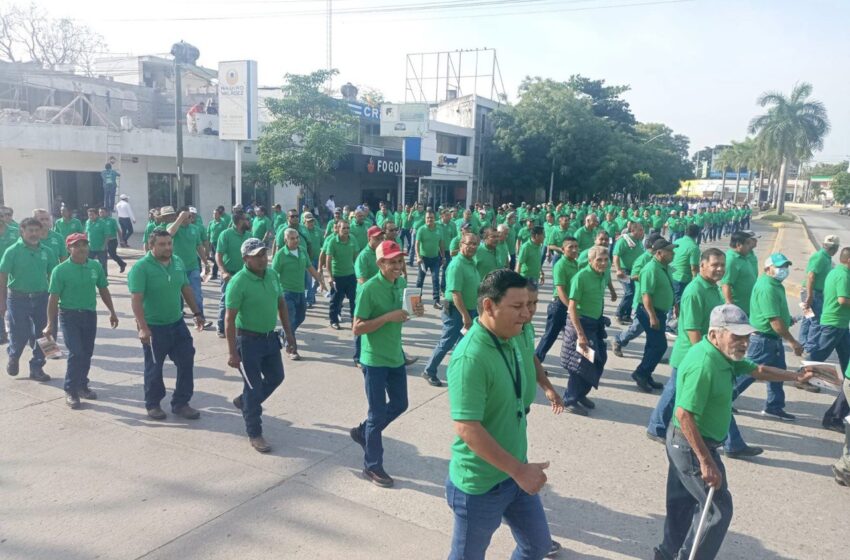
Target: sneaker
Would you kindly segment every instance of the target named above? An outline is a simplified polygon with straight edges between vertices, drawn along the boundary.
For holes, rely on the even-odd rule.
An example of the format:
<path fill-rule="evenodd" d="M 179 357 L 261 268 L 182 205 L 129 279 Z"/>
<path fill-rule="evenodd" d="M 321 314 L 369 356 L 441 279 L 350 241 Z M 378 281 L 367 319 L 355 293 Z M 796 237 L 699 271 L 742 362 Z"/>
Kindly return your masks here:
<path fill-rule="evenodd" d="M 217 331 L 217 337 L 221 339 L 227 338 L 225 333 L 221 331 Z"/>
<path fill-rule="evenodd" d="M 243 410 L 243 398 L 241 394 L 232 399 L 232 403 L 236 409 L 241 410 L 239 411 Z"/>
<path fill-rule="evenodd" d="M 80 398 L 77 394 L 66 392 L 65 397 L 65 402 L 69 408 L 74 409 L 79 409 L 81 406 Z"/>
<path fill-rule="evenodd" d="M 335 330 L 341 330 L 339 323 L 336 323 L 332 322 L 331 324 L 330 322 L 330 327 L 334 329 Z"/>
<path fill-rule="evenodd" d="M 437 387 L 441 387 L 444 385 L 439 378 L 435 375 L 430 374 L 426 371 L 422 371 L 424 372 L 420 375 L 432 386 Z"/>
<path fill-rule="evenodd" d="M 793 415 L 788 413 L 781 409 L 779 410 L 763 410 L 761 414 L 765 416 L 769 416 L 780 420 L 787 421 L 795 421 L 796 417 Z"/>
<path fill-rule="evenodd" d="M 558 555 L 562 548 L 561 544 L 553 540 L 551 544 L 549 552 L 545 556 L 545 558 L 552 558 Z"/>
<path fill-rule="evenodd" d="M 271 451 L 271 447 L 268 443 L 262 436 L 248 438 L 251 446 L 259 453 L 267 453 Z"/>
<path fill-rule="evenodd" d="M 405 353 L 404 358 L 404 362 L 405 366 L 409 366 L 414 364 L 418 361 L 419 357 L 408 357 Z"/>
<path fill-rule="evenodd" d="M 49 382 L 52 378 L 47 374 L 40 368 L 36 368 L 30 372 L 29 377 L 32 380 L 39 382 Z"/>
<path fill-rule="evenodd" d="M 147 409 L 147 414 L 151 419 L 158 420 L 164 420 L 167 416 L 165 412 L 159 407 L 154 407 L 156 408 Z"/>
<path fill-rule="evenodd" d="M 300 361 L 301 359 L 300 355 L 297 352 L 291 353 L 288 352 L 287 355 L 292 361 Z"/>
<path fill-rule="evenodd" d="M 441 310 L 443 309 L 443 305 L 438 301 L 433 304 L 434 309 Z"/>
<path fill-rule="evenodd" d="M 621 357 L 625 357 L 622 351 L 622 346 L 620 342 L 615 338 L 613 344 L 613 348 L 612 350 L 615 356 Z"/>
<path fill-rule="evenodd" d="M 582 406 L 590 410 L 595 409 L 595 404 L 593 401 L 586 397 L 581 397 L 583 398 L 579 398 L 577 402 Z"/>
<path fill-rule="evenodd" d="M 743 459 L 754 457 L 762 454 L 764 450 L 760 447 L 747 445 L 743 448 L 739 450 L 735 451 L 723 451 L 728 458 Z"/>
<path fill-rule="evenodd" d="M 834 466 L 832 466 L 832 470 L 834 478 L 838 485 L 846 487 L 850 486 L 850 473 L 847 473 L 838 469 Z"/>
<path fill-rule="evenodd" d="M 98 397 L 96 392 L 92 390 L 86 386 L 78 391 L 80 398 L 88 400 L 97 400 Z"/>
<path fill-rule="evenodd" d="M 126 266 L 127 266 L 125 262 L 124 264 L 120 265 L 119 270 L 120 273 L 124 273 Z"/>
<path fill-rule="evenodd" d="M 363 476 L 377 486 L 384 488 L 389 488 L 394 485 L 394 481 L 380 466 L 373 469 L 363 469 Z"/>
<path fill-rule="evenodd" d="M 564 410 L 569 413 L 581 416 L 588 416 L 588 410 L 578 405 L 578 403 L 565 404 Z"/>
<path fill-rule="evenodd" d="M 194 420 L 200 418 L 200 412 L 189 405 L 187 403 L 172 410 L 174 414 L 188 420 Z"/>
<path fill-rule="evenodd" d="M 211 321 L 206 321 L 203 325 L 203 330 L 207 330 L 211 329 L 214 323 L 210 320 Z"/>
<path fill-rule="evenodd" d="M 661 390 L 664 388 L 664 384 L 661 383 L 656 381 L 651 378 L 650 377 L 647 381 L 650 387 L 651 387 L 655 390 Z"/>
<path fill-rule="evenodd" d="M 17 376 L 19 372 L 19 359 L 10 357 L 7 366 L 6 370 L 8 375 L 13 376 Z"/>
<path fill-rule="evenodd" d="M 646 437 L 651 440 L 658 443 L 663 444 L 661 445 L 666 444 L 666 440 L 664 436 L 660 436 L 656 434 L 650 432 L 646 432 Z"/>
<path fill-rule="evenodd" d="M 351 428 L 349 434 L 352 440 L 359 445 L 365 450 L 366 441 L 362 431 L 361 426 L 356 426 L 358 427 Z"/>
<path fill-rule="evenodd" d="M 794 386 L 798 389 L 813 393 L 820 393 L 821 389 L 807 381 L 805 382 L 794 382 Z"/>

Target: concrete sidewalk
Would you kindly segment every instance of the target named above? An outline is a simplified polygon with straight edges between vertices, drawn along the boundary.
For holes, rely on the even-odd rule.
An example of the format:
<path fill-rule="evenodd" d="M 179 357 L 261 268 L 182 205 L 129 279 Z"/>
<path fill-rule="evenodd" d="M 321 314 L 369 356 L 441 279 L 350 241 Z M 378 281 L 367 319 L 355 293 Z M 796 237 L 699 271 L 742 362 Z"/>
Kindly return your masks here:
<path fill-rule="evenodd" d="M 433 310 L 404 326 L 405 351 L 422 359 L 408 371 L 410 407 L 385 433 L 386 469 L 397 481 L 396 489 L 382 490 L 361 479 L 362 452 L 346 432 L 366 415 L 362 373 L 351 366 L 351 333 L 327 328 L 327 300 L 321 300 L 298 331 L 303 362 L 286 362 L 286 380 L 264 407 L 264 432 L 275 451 L 262 456 L 249 448 L 241 416 L 229 401 L 242 388 L 238 373 L 226 366 L 226 347 L 213 332 L 195 333 L 196 359 L 194 405 L 203 412 L 199 421 L 150 421 L 145 417 L 142 395 L 142 355 L 132 323 L 125 274 L 109 277 L 122 325 L 111 331 L 103 314 L 91 379 L 101 398 L 74 412 L 65 407 L 60 383 L 65 362 L 51 360 L 46 369 L 55 379 L 46 385 L 4 375 L 0 379 L 0 419 L 5 427 L 0 454 L 0 558 L 65 560 L 145 558 L 262 559 L 434 559 L 447 557 L 453 521 L 443 493 L 453 435 L 446 390 L 431 387 L 417 375 L 439 336 L 439 314 Z M 552 461 L 542 496 L 554 537 L 569 550 L 559 557 L 573 559 L 651 558 L 651 548 L 661 540 L 667 462 L 663 447 L 645 438 L 645 425 L 658 397 L 638 392 L 629 378 L 643 353 L 641 338 L 625 349 L 625 358 L 610 356 L 591 417 L 552 416 L 541 394 L 530 412 L 530 461 Z M 787 388 L 789 411 L 799 416 L 797 423 L 778 423 L 759 415 L 765 394 L 764 384 L 755 384 L 738 402 L 738 420 L 747 442 L 767 448 L 764 455 L 751 462 L 726 460 L 736 513 L 720 557 L 736 559 L 811 559 L 846 556 L 845 520 L 850 493 L 833 482 L 828 468 L 840 451 L 842 436 L 819 428 L 820 416 L 833 397 Z M 768 224 L 753 225 L 763 235 L 757 253 L 762 260 L 776 244 L 794 263 L 791 281 L 800 282 L 807 257 L 802 231 L 785 225 L 779 235 Z M 509 531 L 503 526 L 494 537 L 488 558 L 508 558 L 514 544 Z M 562 392 L 567 381 L 558 359 L 560 343 L 556 343 L 545 363 L 557 388 Z M 542 331 L 552 285 L 545 284 L 535 321 L 538 337 Z M 205 285 L 207 314 L 217 306 L 218 282 Z M 166 387 L 173 388 L 173 366 L 166 366 Z M 670 366 L 660 366 L 655 377 L 664 382 Z M 789 354 L 789 367 L 799 363 Z"/>

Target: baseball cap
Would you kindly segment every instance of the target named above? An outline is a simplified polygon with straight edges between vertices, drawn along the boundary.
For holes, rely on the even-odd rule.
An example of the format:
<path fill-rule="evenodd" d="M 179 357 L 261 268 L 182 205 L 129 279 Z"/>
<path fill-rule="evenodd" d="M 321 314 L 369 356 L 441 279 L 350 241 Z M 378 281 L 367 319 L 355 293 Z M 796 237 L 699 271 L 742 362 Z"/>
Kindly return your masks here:
<path fill-rule="evenodd" d="M 823 241 L 822 245 L 832 247 L 840 245 L 840 238 L 836 235 L 832 234 L 826 236 Z"/>
<path fill-rule="evenodd" d="M 724 304 L 713 309 L 710 315 L 709 328 L 721 328 L 729 331 L 736 335 L 743 336 L 749 335 L 758 331 L 750 324 L 746 313 L 738 306 L 731 304 Z"/>
<path fill-rule="evenodd" d="M 662 238 L 656 240 L 652 245 L 652 253 L 656 252 L 660 250 L 673 250 L 674 244 L 670 242 L 662 237 Z"/>
<path fill-rule="evenodd" d="M 84 241 L 88 244 L 88 239 L 86 233 L 72 233 L 67 237 L 65 241 L 66 247 L 70 247 L 76 243 L 80 241 Z"/>
<path fill-rule="evenodd" d="M 391 259 L 401 255 L 405 257 L 406 253 L 404 253 L 396 242 L 387 240 L 380 243 L 376 250 L 376 260 L 387 259 Z"/>
<path fill-rule="evenodd" d="M 171 206 L 164 206 L 160 208 L 160 212 L 159 213 L 160 217 L 165 217 L 173 215 L 177 214 L 176 213 L 175 209 Z"/>
<path fill-rule="evenodd" d="M 740 233 L 744 234 L 748 237 L 753 238 L 758 238 L 762 237 L 752 230 L 741 230 Z"/>
<path fill-rule="evenodd" d="M 260 239 L 254 238 L 250 238 L 245 240 L 241 246 L 241 253 L 243 257 L 248 256 L 254 256 L 258 255 L 261 251 L 265 251 L 266 247 L 264 243 Z"/>
<path fill-rule="evenodd" d="M 127 194 L 121 194 L 119 197 L 120 200 L 128 200 L 129 198 Z"/>
<path fill-rule="evenodd" d="M 309 212 L 305 212 L 303 216 L 304 221 L 314 221 L 315 219 L 314 215 L 313 214 Z"/>
<path fill-rule="evenodd" d="M 198 212 L 196 208 L 191 206 L 188 209 L 191 214 L 197 214 Z"/>
<path fill-rule="evenodd" d="M 383 230 L 379 227 L 375 226 L 371 226 L 367 231 L 367 234 L 369 238 L 379 235 L 383 233 Z"/>
<path fill-rule="evenodd" d="M 764 264 L 765 268 L 772 266 L 776 267 L 780 267 L 787 266 L 792 264 L 790 260 L 788 260 L 786 256 L 781 253 L 773 253 L 765 259 Z"/>

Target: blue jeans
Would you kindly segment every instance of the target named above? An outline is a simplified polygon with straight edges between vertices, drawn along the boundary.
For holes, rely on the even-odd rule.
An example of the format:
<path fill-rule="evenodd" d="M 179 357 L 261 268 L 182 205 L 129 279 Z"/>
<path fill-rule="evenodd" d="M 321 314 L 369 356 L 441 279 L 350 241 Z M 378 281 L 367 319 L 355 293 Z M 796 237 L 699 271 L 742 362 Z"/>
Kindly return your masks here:
<path fill-rule="evenodd" d="M 440 276 L 441 260 L 439 256 L 435 257 L 423 257 L 421 259 L 421 263 L 418 267 L 418 276 L 416 286 L 418 289 L 423 287 L 426 275 L 426 271 L 430 272 L 432 283 L 432 294 L 435 302 L 439 302 L 440 298 Z"/>
<path fill-rule="evenodd" d="M 629 326 L 627 330 L 615 336 L 615 341 L 620 344 L 621 347 L 627 347 L 628 343 L 637 338 L 644 332 L 644 328 L 639 321 L 633 321 Z M 639 309 L 641 306 L 639 303 Z"/>
<path fill-rule="evenodd" d="M 110 212 L 114 211 L 115 203 L 115 198 L 117 187 L 116 185 L 104 185 L 103 188 L 104 198 L 103 207 Z"/>
<path fill-rule="evenodd" d="M 90 250 L 89 257 L 91 259 L 97 260 L 101 265 L 103 269 L 105 274 L 108 275 L 108 260 L 109 256 L 105 246 L 103 250 L 99 251 Z"/>
<path fill-rule="evenodd" d="M 511 556 L 512 560 L 540 560 L 550 551 L 552 541 L 544 509 L 539 495 L 530 495 L 523 491 L 511 477 L 481 495 L 468 494 L 454 486 L 449 478 L 446 482 L 446 500 L 454 515 L 453 537 L 449 560 L 483 560 L 492 536 L 504 520 L 510 528 L 517 545 Z"/>
<path fill-rule="evenodd" d="M 659 322 L 659 329 L 651 328 L 649 316 L 644 307 L 640 305 L 635 314 L 637 322 L 641 324 L 646 334 L 646 343 L 642 359 L 638 366 L 634 372 L 633 376 L 640 379 L 647 380 L 651 379 L 653 373 L 658 364 L 663 357 L 668 347 L 665 331 L 667 312 L 654 309 Z"/>
<path fill-rule="evenodd" d="M 365 438 L 364 468 L 371 470 L 383 467 L 383 456 L 382 431 L 408 408 L 407 380 L 406 369 L 404 365 L 394 368 L 363 365 L 365 389 L 368 406 L 367 418 L 358 428 Z"/>
<path fill-rule="evenodd" d="M 280 352 L 282 345 L 277 332 L 273 331 L 263 336 L 237 336 L 237 346 L 245 375 L 250 382 L 252 388 L 243 380 L 242 397 L 243 401 L 242 412 L 246 427 L 248 437 L 258 437 L 262 435 L 262 404 L 284 380 L 284 370 Z"/>
<path fill-rule="evenodd" d="M 452 259 L 448 251 L 445 254 L 445 262 L 441 268 L 440 285 L 440 292 L 445 292 L 446 280 L 446 272 L 449 265 Z"/>
<path fill-rule="evenodd" d="M 355 274 L 344 276 L 334 276 L 335 290 L 329 306 L 329 319 L 331 324 L 338 324 L 340 320 L 340 315 L 343 299 L 348 298 L 350 314 L 353 322 L 356 297 L 356 289 L 357 283 Z"/>
<path fill-rule="evenodd" d="M 425 367 L 425 372 L 432 376 L 436 376 L 438 367 L 446 355 L 455 345 L 461 337 L 461 331 L 463 327 L 463 319 L 461 314 L 453 304 L 445 305 L 441 315 L 442 323 L 442 330 L 440 339 L 432 353 L 431 357 Z M 477 315 L 477 310 L 468 310 L 470 316 L 473 320 Z"/>
<path fill-rule="evenodd" d="M 568 311 L 560 299 L 556 297 L 548 306 L 545 330 L 539 342 L 535 351 L 535 355 L 542 364 L 548 352 L 560 336 L 566 324 Z"/>
<path fill-rule="evenodd" d="M 42 368 L 46 362 L 44 355 L 36 340 L 42 337 L 42 332 L 47 322 L 47 306 L 48 292 L 21 293 L 9 291 L 7 303 L 9 322 L 10 343 L 6 349 L 10 359 L 18 360 L 22 354 L 25 347 L 29 346 L 32 350 L 32 357 L 29 363 L 30 373 Z"/>
<path fill-rule="evenodd" d="M 94 310 L 59 310 L 59 320 L 68 354 L 64 386 L 66 392 L 75 394 L 80 390 L 87 387 L 97 328 L 97 316 Z"/>
<path fill-rule="evenodd" d="M 196 305 L 200 313 L 203 314 L 204 307 L 203 306 L 203 296 L 200 269 L 195 269 L 193 270 L 187 271 L 187 277 L 194 296 Z"/>
<path fill-rule="evenodd" d="M 805 317 L 802 319 L 799 334 L 799 340 L 807 352 L 812 352 L 817 342 L 817 334 L 824 303 L 823 292 L 814 290 L 811 309 L 814 313 L 814 317 L 810 319 Z M 807 288 L 801 289 L 801 301 L 806 303 L 807 297 Z"/>
<path fill-rule="evenodd" d="M 698 459 L 687 440 L 678 428 L 671 427 L 666 443 L 666 449 L 668 460 L 668 471 L 666 491 L 666 514 L 663 539 L 660 549 L 666 558 L 683 559 L 688 558 L 692 547 L 707 498 L 709 488 L 702 479 Z M 710 510 L 707 516 L 703 536 L 698 544 L 696 558 L 700 560 L 712 560 L 716 557 L 728 530 L 733 514 L 733 500 L 728 488 L 725 467 L 717 451 L 716 442 L 709 446 L 710 454 L 722 475 L 722 486 L 715 492 Z"/>
<path fill-rule="evenodd" d="M 217 326 L 217 333 L 224 333 L 225 306 L 225 301 L 226 289 L 228 282 L 224 280 L 223 274 L 222 276 L 220 289 L 221 293 L 219 304 L 219 310 Z"/>
<path fill-rule="evenodd" d="M 630 279 L 627 281 L 620 281 L 620 283 L 623 288 L 623 293 L 617 308 L 616 313 L 617 317 L 622 320 L 628 320 L 632 314 L 632 306 L 635 293 L 635 286 L 633 281 Z M 626 274 L 630 274 L 630 271 L 624 269 Z"/>
<path fill-rule="evenodd" d="M 411 231 L 408 229 L 400 229 L 399 232 L 399 239 L 398 239 L 400 247 L 403 249 L 407 247 L 409 253 L 412 246 L 412 242 Z"/>
<path fill-rule="evenodd" d="M 675 401 L 677 368 L 672 368 L 670 377 L 665 385 L 659 400 L 650 417 L 649 423 L 647 427 L 647 432 L 654 436 L 665 437 L 667 433 L 667 428 L 672 417 Z"/>
<path fill-rule="evenodd" d="M 144 356 L 144 381 L 145 405 L 148 410 L 159 407 L 166 393 L 163 377 L 164 358 L 169 357 L 176 366 L 176 382 L 171 401 L 172 411 L 189 403 L 193 393 L 193 370 L 195 350 L 192 337 L 186 324 L 182 319 L 170 325 L 148 325 L 152 334 L 150 344 L 142 345 Z"/>
<path fill-rule="evenodd" d="M 416 235 L 414 231 L 410 230 L 408 237 L 410 241 L 410 244 L 408 248 L 408 266 L 413 266 L 416 255 Z"/>
<path fill-rule="evenodd" d="M 677 303 L 681 302 L 682 295 L 689 282 L 683 282 L 673 280 L 672 285 L 674 296 L 674 302 Z"/>
<path fill-rule="evenodd" d="M 284 291 L 284 298 L 287 308 L 290 325 L 293 335 L 294 335 L 298 327 L 304 322 L 306 315 L 306 298 L 303 292 L 294 292 Z"/>
<path fill-rule="evenodd" d="M 751 334 L 747 357 L 757 364 L 786 369 L 785 351 L 782 339 L 765 336 L 760 333 Z M 764 411 L 773 412 L 783 410 L 785 406 L 784 382 L 767 382 L 767 399 Z M 739 378 L 737 387 L 744 385 L 745 381 Z M 748 384 L 738 390 L 738 394 L 742 393 Z"/>
<path fill-rule="evenodd" d="M 850 363 L 850 331 L 846 328 L 840 328 L 827 325 L 820 325 L 817 330 L 808 359 L 812 361 L 826 361 L 834 350 L 837 354 L 842 372 L 846 372 Z"/>
<path fill-rule="evenodd" d="M 309 273 L 305 271 L 305 279 L 307 288 L 306 299 L 306 303 L 311 306 L 316 304 L 316 294 L 319 284 Z M 314 269 L 318 269 L 318 259 L 314 259 L 311 261 Z"/>

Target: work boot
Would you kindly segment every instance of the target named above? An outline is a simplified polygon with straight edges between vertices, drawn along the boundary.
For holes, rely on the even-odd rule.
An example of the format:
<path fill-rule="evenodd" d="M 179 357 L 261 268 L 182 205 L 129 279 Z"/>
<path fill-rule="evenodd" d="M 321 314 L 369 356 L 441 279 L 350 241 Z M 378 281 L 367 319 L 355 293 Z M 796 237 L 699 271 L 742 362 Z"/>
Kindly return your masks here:
<path fill-rule="evenodd" d="M 41 367 L 37 367 L 32 369 L 29 375 L 29 378 L 35 381 L 42 382 L 49 382 L 52 378 L 47 374 L 45 373 Z"/>
<path fill-rule="evenodd" d="M 76 393 L 66 392 L 65 397 L 65 401 L 69 408 L 74 409 L 79 409 L 81 406 L 80 398 Z"/>
<path fill-rule="evenodd" d="M 188 403 L 178 407 L 172 410 L 174 414 L 188 420 L 194 420 L 200 418 L 200 412 L 192 407 Z"/>
<path fill-rule="evenodd" d="M 257 452 L 262 453 L 267 453 L 271 451 L 271 447 L 265 439 L 260 434 L 260 436 L 248 438 L 251 445 Z"/>
<path fill-rule="evenodd" d="M 8 375 L 13 376 L 17 376 L 19 372 L 19 358 L 14 358 L 10 357 L 7 366 L 6 370 Z"/>
<path fill-rule="evenodd" d="M 80 398 L 88 400 L 97 400 L 97 394 L 87 386 L 85 386 L 79 390 L 79 394 Z"/>
<path fill-rule="evenodd" d="M 151 419 L 158 420 L 163 420 L 167 418 L 167 414 L 158 406 L 153 408 L 147 409 L 147 414 Z"/>

